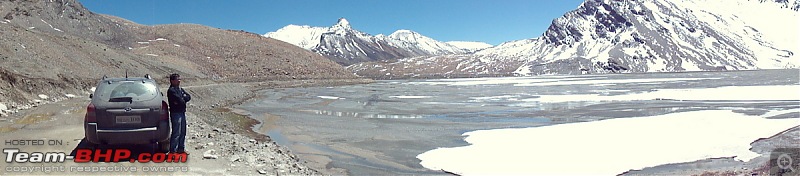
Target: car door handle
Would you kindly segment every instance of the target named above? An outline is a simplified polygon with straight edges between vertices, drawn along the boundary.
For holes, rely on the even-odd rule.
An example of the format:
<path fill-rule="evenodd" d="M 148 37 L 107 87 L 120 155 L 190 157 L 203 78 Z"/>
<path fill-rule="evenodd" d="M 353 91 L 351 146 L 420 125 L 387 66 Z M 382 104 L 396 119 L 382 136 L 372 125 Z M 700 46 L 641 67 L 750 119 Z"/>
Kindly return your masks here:
<path fill-rule="evenodd" d="M 132 113 L 146 113 L 152 111 L 149 109 L 132 109 L 129 111 L 125 109 L 110 109 L 105 111 L 115 114 Z"/>

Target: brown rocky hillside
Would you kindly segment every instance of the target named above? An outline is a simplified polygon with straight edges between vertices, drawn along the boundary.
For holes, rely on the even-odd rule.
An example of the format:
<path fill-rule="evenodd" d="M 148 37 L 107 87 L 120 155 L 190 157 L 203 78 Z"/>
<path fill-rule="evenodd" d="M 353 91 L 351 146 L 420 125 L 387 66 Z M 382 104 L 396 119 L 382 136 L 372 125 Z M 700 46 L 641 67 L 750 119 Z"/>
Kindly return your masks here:
<path fill-rule="evenodd" d="M 0 81 L 0 103 L 11 106 L 33 102 L 41 93 L 50 97 L 62 97 L 66 94 L 85 94 L 102 75 L 123 76 L 126 69 L 132 77 L 150 74 L 162 79 L 170 73 L 181 73 L 189 84 L 219 82 L 233 82 L 299 79 L 327 79 L 356 78 L 353 74 L 327 58 L 287 43 L 246 32 L 220 29 L 199 25 L 185 24 L 145 26 L 117 17 L 92 13 L 74 0 L 2 0 L 0 4 Z"/>

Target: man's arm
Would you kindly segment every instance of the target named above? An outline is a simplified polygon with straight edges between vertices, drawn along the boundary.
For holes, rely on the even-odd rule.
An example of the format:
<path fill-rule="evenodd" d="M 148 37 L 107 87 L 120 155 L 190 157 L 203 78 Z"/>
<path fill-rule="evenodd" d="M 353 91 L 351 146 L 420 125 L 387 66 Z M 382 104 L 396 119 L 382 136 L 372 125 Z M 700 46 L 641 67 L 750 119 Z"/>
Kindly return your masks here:
<path fill-rule="evenodd" d="M 189 102 L 191 99 L 191 95 L 182 88 L 181 87 L 181 91 L 185 94 L 183 95 L 185 102 Z"/>
<path fill-rule="evenodd" d="M 170 105 L 185 104 L 186 104 L 186 102 L 183 97 L 183 95 L 179 95 L 178 91 L 172 88 L 169 88 L 167 92 Z"/>

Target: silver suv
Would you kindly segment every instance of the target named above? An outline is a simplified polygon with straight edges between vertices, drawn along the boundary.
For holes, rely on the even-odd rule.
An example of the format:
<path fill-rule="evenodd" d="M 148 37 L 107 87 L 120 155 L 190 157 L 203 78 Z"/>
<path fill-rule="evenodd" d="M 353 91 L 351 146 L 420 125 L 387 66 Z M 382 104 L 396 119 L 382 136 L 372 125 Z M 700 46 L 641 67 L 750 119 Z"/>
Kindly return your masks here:
<path fill-rule="evenodd" d="M 155 81 L 148 74 L 143 78 L 110 78 L 104 77 L 98 82 L 95 92 L 90 95 L 91 101 L 87 108 L 84 122 L 85 136 L 90 143 L 96 144 L 157 144 L 162 151 L 166 151 L 169 146 L 169 135 L 170 131 L 168 106 Z"/>

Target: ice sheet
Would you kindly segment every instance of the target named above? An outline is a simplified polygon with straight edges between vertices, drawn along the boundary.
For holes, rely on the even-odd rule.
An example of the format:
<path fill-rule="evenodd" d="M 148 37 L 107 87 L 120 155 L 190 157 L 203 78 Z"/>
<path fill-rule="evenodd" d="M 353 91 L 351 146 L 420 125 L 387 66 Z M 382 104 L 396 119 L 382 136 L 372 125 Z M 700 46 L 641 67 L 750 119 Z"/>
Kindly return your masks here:
<path fill-rule="evenodd" d="M 608 84 L 633 83 L 665 82 L 686 81 L 706 80 L 713 79 L 721 79 L 719 78 L 650 78 L 648 79 L 595 79 L 589 80 L 571 79 L 567 79 L 562 81 L 552 82 L 536 82 L 515 84 L 514 86 L 548 86 L 569 85 L 592 84 L 599 84 L 603 85 Z"/>
<path fill-rule="evenodd" d="M 522 85 L 536 83 L 556 82 L 565 81 L 587 80 L 592 79 L 600 79 L 603 77 L 563 77 L 550 76 L 546 77 L 520 77 L 498 78 L 475 78 L 453 79 L 431 81 L 419 82 L 411 82 L 406 84 L 419 85 L 441 85 L 458 86 L 481 85 L 506 84 L 520 84 Z"/>
<path fill-rule="evenodd" d="M 621 101 L 644 100 L 666 99 L 673 100 L 732 100 L 736 101 L 753 100 L 800 100 L 800 85 L 778 85 L 776 86 L 731 86 L 712 88 L 688 89 L 660 89 L 650 92 L 629 94 L 610 96 L 605 96 L 597 94 L 552 95 L 540 95 L 540 98 L 526 99 L 522 101 L 535 101 L 551 103 L 578 101 Z"/>
<path fill-rule="evenodd" d="M 615 175 L 630 170 L 670 163 L 689 162 L 708 158 L 737 156 L 735 159 L 747 161 L 759 155 L 749 150 L 751 142 L 763 137 L 768 137 L 799 124 L 798 118 L 784 119 L 767 119 L 756 116 L 748 116 L 727 110 L 706 110 L 668 114 L 648 117 L 611 119 L 592 122 L 575 123 L 531 128 L 484 130 L 464 133 L 468 146 L 449 148 L 440 148 L 417 155 L 424 167 L 435 170 L 442 170 L 465 175 Z"/>

